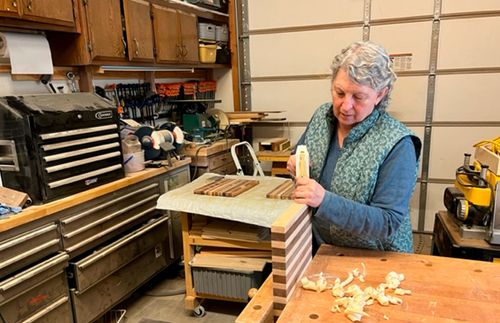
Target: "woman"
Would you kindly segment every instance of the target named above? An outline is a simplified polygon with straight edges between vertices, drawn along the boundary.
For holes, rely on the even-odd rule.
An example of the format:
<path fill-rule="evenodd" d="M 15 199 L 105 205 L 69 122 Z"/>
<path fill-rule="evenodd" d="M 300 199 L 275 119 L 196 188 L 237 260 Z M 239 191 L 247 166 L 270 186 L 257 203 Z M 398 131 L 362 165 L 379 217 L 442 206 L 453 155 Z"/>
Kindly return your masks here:
<path fill-rule="evenodd" d="M 392 69 L 390 58 L 384 48 L 372 42 L 354 42 L 333 59 L 332 67 L 332 103 L 323 104 L 316 110 L 298 144 L 305 144 L 309 150 L 311 169 L 311 179 L 297 177 L 294 195 L 295 202 L 309 205 L 314 208 L 313 233 L 317 244 L 325 243 L 353 247 L 405 252 L 413 252 L 412 232 L 409 214 L 409 202 L 415 185 L 421 142 L 408 128 L 385 112 L 396 77 Z M 290 172 L 295 173 L 295 156 L 291 155 L 286 166 Z"/>

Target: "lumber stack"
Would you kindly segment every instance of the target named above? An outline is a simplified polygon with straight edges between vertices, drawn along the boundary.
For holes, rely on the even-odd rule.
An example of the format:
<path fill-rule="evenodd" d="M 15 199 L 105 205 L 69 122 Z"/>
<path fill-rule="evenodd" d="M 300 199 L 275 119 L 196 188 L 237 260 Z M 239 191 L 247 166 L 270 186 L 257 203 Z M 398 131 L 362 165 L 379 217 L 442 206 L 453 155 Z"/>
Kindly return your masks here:
<path fill-rule="evenodd" d="M 270 232 L 269 228 L 238 222 L 217 219 L 209 222 L 201 228 L 201 235 L 203 239 L 232 240 L 253 242 L 268 241 L 270 240 Z"/>

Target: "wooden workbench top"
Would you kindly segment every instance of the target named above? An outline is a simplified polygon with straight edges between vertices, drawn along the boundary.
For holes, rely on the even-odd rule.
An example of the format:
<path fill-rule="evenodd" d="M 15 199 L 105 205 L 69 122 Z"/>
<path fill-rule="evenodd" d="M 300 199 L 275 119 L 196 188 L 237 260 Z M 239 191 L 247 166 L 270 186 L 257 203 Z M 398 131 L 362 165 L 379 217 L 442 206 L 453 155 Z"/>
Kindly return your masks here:
<path fill-rule="evenodd" d="M 386 306 L 376 304 L 365 306 L 365 312 L 371 316 L 362 318 L 361 322 L 449 322 L 453 321 L 468 322 L 498 322 L 500 317 L 500 266 L 493 263 L 461 259 L 413 254 L 407 254 L 335 247 L 330 245 L 322 245 L 306 271 L 306 275 L 322 273 L 339 276 L 343 280 L 347 277 L 347 273 L 355 268 L 361 269 L 361 262 L 366 265 L 366 282 L 352 281 L 361 287 L 376 286 L 384 281 L 386 274 L 391 271 L 404 274 L 406 278 L 401 284 L 401 288 L 412 290 L 412 295 L 399 296 L 403 299 L 403 304 Z M 321 293 L 297 288 L 277 322 L 350 322 L 343 313 L 332 313 L 330 309 L 335 299 L 329 290 Z"/>
<path fill-rule="evenodd" d="M 220 152 L 229 150 L 234 144 L 239 143 L 239 139 L 224 139 L 222 140 L 216 141 L 210 144 L 202 145 L 186 145 L 183 150 L 186 155 L 190 157 L 194 157 L 209 156 Z"/>
<path fill-rule="evenodd" d="M 93 188 L 76 194 L 41 205 L 34 205 L 27 208 L 17 214 L 12 215 L 8 218 L 0 220 L 0 232 L 3 232 L 26 223 L 37 220 L 68 208 L 112 192 L 125 187 L 142 181 L 167 172 L 188 164 L 191 162 L 191 158 L 185 158 L 184 160 L 174 161 L 172 167 L 148 168 L 142 171 L 132 173 L 121 179 Z"/>

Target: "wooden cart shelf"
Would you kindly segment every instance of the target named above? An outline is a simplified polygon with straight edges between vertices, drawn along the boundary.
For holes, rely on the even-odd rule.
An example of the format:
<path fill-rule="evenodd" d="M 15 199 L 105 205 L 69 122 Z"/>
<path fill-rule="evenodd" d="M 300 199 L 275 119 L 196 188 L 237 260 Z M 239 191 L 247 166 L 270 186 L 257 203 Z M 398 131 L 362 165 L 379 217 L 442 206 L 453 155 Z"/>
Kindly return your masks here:
<path fill-rule="evenodd" d="M 204 312 L 201 302 L 204 298 L 239 302 L 247 300 L 246 294 L 241 294 L 241 287 L 247 288 L 246 281 L 251 280 L 250 286 L 257 280 L 264 279 L 269 266 L 261 258 L 264 268 L 257 270 L 255 265 L 251 267 L 251 263 L 241 259 L 242 270 L 231 267 L 225 276 L 226 269 L 198 266 L 198 246 L 202 247 L 199 257 L 203 258 L 203 246 L 213 249 L 206 252 L 208 257 L 214 254 L 224 254 L 229 248 L 235 257 L 248 252 L 252 254 L 266 254 L 272 266 L 273 289 L 275 296 L 273 300 L 273 314 L 277 317 L 295 289 L 295 283 L 312 258 L 312 221 L 311 210 L 305 205 L 295 203 L 289 200 L 273 200 L 265 198 L 265 194 L 286 180 L 274 177 L 259 177 L 260 184 L 236 197 L 222 197 L 193 194 L 196 189 L 213 181 L 214 174 L 208 173 L 177 190 L 167 192 L 158 199 L 157 208 L 179 212 L 181 216 L 186 291 L 185 308 L 197 316 Z M 242 219 L 246 217 L 252 218 L 252 222 L 240 221 L 269 229 L 271 241 L 261 241 L 265 238 L 257 233 L 254 241 L 225 239 L 225 235 L 213 235 L 213 239 L 202 236 L 199 226 L 203 219 L 198 219 L 199 215 L 219 220 L 234 221 L 236 212 L 241 212 L 237 218 Z M 195 277 L 197 282 L 205 277 L 212 277 L 212 273 L 228 280 L 226 284 L 214 287 L 228 288 L 229 293 L 215 293 L 209 296 L 205 287 L 194 283 Z M 225 176 L 230 179 L 256 179 L 250 176 Z M 240 286 L 233 278 L 233 270 L 237 277 L 243 279 Z M 238 297 L 233 298 L 233 288 L 239 291 Z M 262 216 L 255 217 L 256 213 Z"/>
<path fill-rule="evenodd" d="M 189 245 L 204 246 L 217 247 L 230 248 L 249 249 L 262 250 L 271 250 L 271 241 L 254 242 L 250 242 L 233 240 L 209 239 L 205 239 L 198 235 L 193 235 L 189 234 Z"/>

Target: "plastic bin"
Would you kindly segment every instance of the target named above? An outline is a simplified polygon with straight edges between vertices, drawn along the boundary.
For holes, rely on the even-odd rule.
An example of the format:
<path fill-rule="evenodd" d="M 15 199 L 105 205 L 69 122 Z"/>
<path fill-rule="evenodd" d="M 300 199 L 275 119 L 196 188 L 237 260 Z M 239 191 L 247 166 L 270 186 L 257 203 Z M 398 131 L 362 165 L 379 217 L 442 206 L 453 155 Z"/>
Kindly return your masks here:
<path fill-rule="evenodd" d="M 216 27 L 214 24 L 208 23 L 198 23 L 198 37 L 199 39 L 208 40 L 212 40 L 212 41 L 216 39 Z"/>
<path fill-rule="evenodd" d="M 216 26 L 215 29 L 215 39 L 217 42 L 221 42 L 226 43 L 228 40 L 228 29 L 227 25 L 224 25 L 220 26 Z"/>
<path fill-rule="evenodd" d="M 199 58 L 201 63 L 215 63 L 216 59 L 217 45 L 213 44 L 199 44 Z"/>

